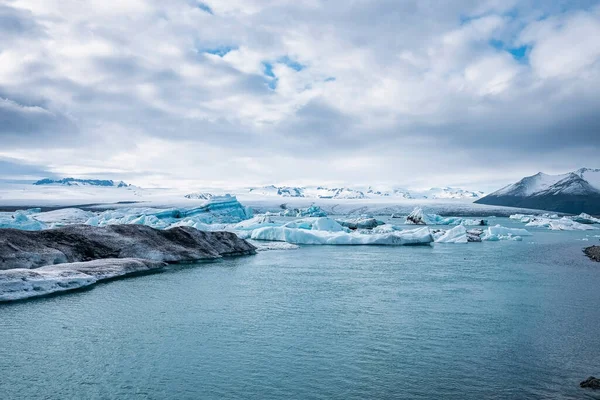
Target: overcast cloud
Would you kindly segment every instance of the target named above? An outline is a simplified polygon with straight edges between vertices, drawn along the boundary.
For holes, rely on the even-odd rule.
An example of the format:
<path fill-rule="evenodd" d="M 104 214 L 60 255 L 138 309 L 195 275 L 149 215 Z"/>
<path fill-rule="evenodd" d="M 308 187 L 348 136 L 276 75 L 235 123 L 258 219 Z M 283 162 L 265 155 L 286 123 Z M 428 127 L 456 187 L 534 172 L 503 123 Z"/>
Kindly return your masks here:
<path fill-rule="evenodd" d="M 551 173 L 600 166 L 600 1 L 416 0 L 291 1 L 227 0 L 119 0 L 0 0 L 0 178 L 32 178 L 44 175 L 125 179 L 139 185 L 240 186 L 272 183 L 297 184 L 356 184 L 382 183 L 413 187 L 452 185 L 487 191 L 540 170 Z"/>

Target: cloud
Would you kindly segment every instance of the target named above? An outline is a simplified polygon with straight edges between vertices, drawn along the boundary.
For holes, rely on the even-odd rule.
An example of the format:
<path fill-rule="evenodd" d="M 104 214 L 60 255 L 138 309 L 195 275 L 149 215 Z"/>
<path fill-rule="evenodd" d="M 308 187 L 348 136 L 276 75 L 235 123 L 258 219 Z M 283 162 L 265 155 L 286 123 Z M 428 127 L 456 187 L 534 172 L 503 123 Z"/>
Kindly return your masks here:
<path fill-rule="evenodd" d="M 31 164 L 16 159 L 0 157 L 0 180 L 27 180 L 36 179 L 40 176 L 44 176 L 49 177 L 54 175 L 43 166 Z"/>
<path fill-rule="evenodd" d="M 595 163 L 600 146 L 596 114 L 600 104 L 596 94 L 600 88 L 600 48 L 594 39 L 600 35 L 600 6 L 598 1 L 490 1 L 464 0 L 432 3 L 426 1 L 360 0 L 345 4 L 337 1 L 195 1 L 122 0 L 117 7 L 100 0 L 15 0 L 0 8 L 0 135 L 3 155 L 47 166 L 60 175 L 94 171 L 153 183 L 216 182 L 237 186 L 249 183 L 332 181 L 348 184 L 371 181 L 434 186 L 514 179 L 539 170 L 550 170 L 558 164 L 567 169 Z"/>

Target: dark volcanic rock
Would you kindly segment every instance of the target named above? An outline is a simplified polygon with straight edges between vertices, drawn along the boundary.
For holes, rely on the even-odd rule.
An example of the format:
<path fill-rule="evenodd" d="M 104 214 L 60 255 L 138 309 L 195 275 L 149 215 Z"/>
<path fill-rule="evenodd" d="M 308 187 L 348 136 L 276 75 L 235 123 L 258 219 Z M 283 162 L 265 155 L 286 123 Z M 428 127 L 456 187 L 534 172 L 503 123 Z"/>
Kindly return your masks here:
<path fill-rule="evenodd" d="M 600 246 L 592 246 L 584 249 L 584 253 L 591 259 L 595 261 L 600 262 Z"/>
<path fill-rule="evenodd" d="M 190 227 L 178 227 L 166 230 L 158 230 L 142 225 L 115 225 L 104 227 L 96 227 L 84 225 L 72 225 L 55 229 L 40 231 L 24 231 L 13 229 L 0 229 L 0 270 L 19 268 L 36 268 L 47 265 L 112 258 L 136 258 L 173 263 L 178 262 L 191 262 L 199 260 L 213 259 L 225 256 L 255 254 L 255 247 L 231 232 L 203 232 Z"/>
<path fill-rule="evenodd" d="M 600 379 L 590 376 L 590 377 L 580 383 L 580 387 L 585 388 L 600 389 Z"/>

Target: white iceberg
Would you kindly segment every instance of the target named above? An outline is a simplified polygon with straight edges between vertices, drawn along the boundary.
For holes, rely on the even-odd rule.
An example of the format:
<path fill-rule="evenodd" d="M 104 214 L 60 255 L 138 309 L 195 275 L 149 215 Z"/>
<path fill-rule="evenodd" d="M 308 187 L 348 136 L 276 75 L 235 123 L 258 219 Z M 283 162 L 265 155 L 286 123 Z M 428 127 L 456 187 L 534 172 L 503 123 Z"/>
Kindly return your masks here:
<path fill-rule="evenodd" d="M 329 218 L 317 218 L 297 221 L 293 221 L 283 226 L 277 227 L 265 227 L 253 230 L 250 238 L 254 240 L 273 241 L 285 242 L 294 244 L 317 245 L 405 245 L 430 244 L 433 240 L 428 228 L 369 235 L 351 231 Z"/>
<path fill-rule="evenodd" d="M 571 218 L 565 217 L 558 219 L 541 218 L 537 217 L 529 222 L 524 226 L 531 227 L 543 227 L 548 228 L 551 230 L 560 230 L 564 231 L 583 230 L 595 230 L 597 229 L 594 225 L 584 224 L 580 223 L 573 220 Z"/>
<path fill-rule="evenodd" d="M 448 230 L 434 240 L 437 243 L 464 243 L 464 244 L 468 243 L 467 232 L 466 228 L 462 224 Z"/>
<path fill-rule="evenodd" d="M 346 219 L 337 219 L 336 221 L 341 225 L 348 228 L 353 230 L 360 229 L 372 229 L 384 224 L 384 222 L 378 220 L 372 217 L 360 217 L 362 218 Z"/>
<path fill-rule="evenodd" d="M 158 209 L 154 208 L 127 208 L 105 211 L 88 219 L 85 224 L 97 226 L 128 224 L 137 224 L 149 226 L 158 229 L 164 229 L 174 226 L 192 226 L 201 230 L 215 230 L 211 225 L 238 223 L 252 217 L 252 211 L 248 208 L 243 207 L 234 196 L 214 196 L 201 206 L 189 209 L 181 208 Z"/>
<path fill-rule="evenodd" d="M 584 213 L 581 213 L 581 214 L 570 218 L 575 222 L 583 224 L 600 224 L 600 219 L 598 218 L 592 217 L 591 215 Z"/>
<path fill-rule="evenodd" d="M 258 215 L 252 218 L 243 221 L 238 223 L 233 226 L 233 230 L 252 230 L 266 226 L 270 226 L 281 225 L 274 222 L 270 215 L 262 214 L 264 215 Z"/>
<path fill-rule="evenodd" d="M 482 219 L 470 219 L 458 217 L 445 217 L 435 214 L 425 214 L 421 208 L 417 207 L 406 217 L 405 224 L 426 225 L 459 225 L 480 226 L 487 225 L 486 221 Z"/>
<path fill-rule="evenodd" d="M 297 214 L 297 217 L 327 217 L 328 215 L 327 213 L 318 206 L 314 205 L 313 205 L 309 207 L 308 208 L 299 210 Z"/>
<path fill-rule="evenodd" d="M 37 213 L 33 215 L 33 218 L 38 221 L 42 222 L 53 227 L 74 224 L 82 224 L 97 215 L 94 212 L 86 211 L 76 208 L 64 208 L 51 211 Z"/>
<path fill-rule="evenodd" d="M 299 249 L 299 246 L 297 245 L 285 242 L 264 241 L 248 240 L 252 245 L 256 247 L 256 251 L 260 252 L 269 251 L 290 250 L 294 250 Z"/>
<path fill-rule="evenodd" d="M 521 241 L 523 236 L 533 236 L 530 232 L 525 229 L 517 228 L 510 228 L 504 227 L 500 225 L 496 225 L 496 226 L 485 229 L 481 238 L 484 241 L 491 241 L 508 240 Z"/>

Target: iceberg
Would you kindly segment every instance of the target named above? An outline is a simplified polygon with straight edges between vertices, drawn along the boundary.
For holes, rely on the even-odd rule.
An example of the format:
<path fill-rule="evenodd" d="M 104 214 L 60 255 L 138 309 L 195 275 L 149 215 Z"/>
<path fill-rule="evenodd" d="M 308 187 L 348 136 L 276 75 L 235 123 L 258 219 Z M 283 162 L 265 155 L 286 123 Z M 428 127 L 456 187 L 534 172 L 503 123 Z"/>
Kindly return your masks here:
<path fill-rule="evenodd" d="M 510 228 L 504 227 L 500 225 L 497 225 L 493 227 L 488 227 L 483 233 L 481 239 L 484 241 L 489 241 L 510 240 L 521 241 L 523 236 L 533 236 L 530 232 L 525 229 L 515 228 Z"/>
<path fill-rule="evenodd" d="M 481 226 L 487 225 L 487 221 L 480 219 L 469 219 L 457 217 L 445 217 L 435 214 L 425 214 L 421 208 L 417 207 L 406 217 L 405 224 L 426 225 L 458 225 Z"/>
<path fill-rule="evenodd" d="M 157 209 L 153 208 L 128 208 L 105 211 L 88 219 L 85 224 L 95 226 L 101 226 L 131 224 L 144 225 L 159 229 L 177 226 L 191 226 L 200 230 L 214 230 L 209 225 L 238 223 L 252 217 L 252 210 L 241 205 L 234 196 L 227 195 L 225 196 L 214 196 L 202 205 L 198 207 L 188 209 L 184 208 Z"/>
<path fill-rule="evenodd" d="M 317 218 L 294 221 L 279 227 L 265 227 L 253 230 L 250 238 L 254 240 L 273 241 L 285 242 L 294 244 L 315 245 L 406 245 L 429 244 L 434 240 L 427 228 L 368 235 L 355 232 L 349 232 L 349 230 L 330 218 Z"/>
<path fill-rule="evenodd" d="M 31 231 L 35 231 L 42 230 L 47 228 L 46 224 L 36 219 L 32 216 L 40 211 L 40 209 L 31 209 L 29 210 L 19 210 L 14 212 L 0 212 L 0 228 L 10 228 Z"/>
<path fill-rule="evenodd" d="M 525 226 L 530 227 L 539 227 L 548 228 L 551 230 L 560 230 L 564 231 L 583 230 L 594 230 L 598 229 L 593 225 L 585 224 L 577 222 L 572 219 L 567 217 L 565 217 L 558 219 L 540 218 L 536 218 L 527 223 Z"/>
<path fill-rule="evenodd" d="M 238 223 L 233 226 L 233 230 L 237 231 L 238 230 L 252 230 L 266 226 L 282 225 L 280 224 L 276 224 L 273 220 L 270 215 L 262 214 L 264 215 L 258 215 L 252 218 Z"/>
<path fill-rule="evenodd" d="M 347 219 L 339 220 L 341 219 L 336 220 L 339 224 L 352 230 L 361 229 L 372 229 L 385 224 L 385 223 L 374 218 L 357 218 L 353 219 Z"/>
<path fill-rule="evenodd" d="M 53 227 L 72 224 L 81 224 L 96 216 L 95 212 L 86 211 L 76 208 L 65 208 L 46 212 L 37 213 L 32 217 L 36 220 L 44 223 Z"/>
<path fill-rule="evenodd" d="M 583 224 L 600 224 L 600 219 L 598 218 L 592 217 L 591 215 L 584 213 L 581 213 L 581 214 L 570 218 L 575 222 Z"/>
<path fill-rule="evenodd" d="M 569 218 L 564 217 L 557 220 L 550 220 L 548 224 L 550 230 L 560 230 L 565 231 L 580 230 L 584 231 L 585 230 L 594 230 L 599 229 L 591 225 L 577 222 Z"/>
<path fill-rule="evenodd" d="M 305 209 L 300 209 L 298 212 L 296 216 L 299 217 L 326 217 L 329 215 L 318 206 L 314 205 L 311 206 Z"/>
<path fill-rule="evenodd" d="M 467 232 L 466 228 L 462 224 L 448 230 L 439 237 L 435 239 L 435 243 L 464 243 L 464 244 L 468 243 Z"/>
<path fill-rule="evenodd" d="M 295 250 L 301 248 L 297 245 L 285 242 L 260 241 L 251 240 L 248 242 L 255 247 L 257 252 L 271 251 L 280 250 Z"/>

